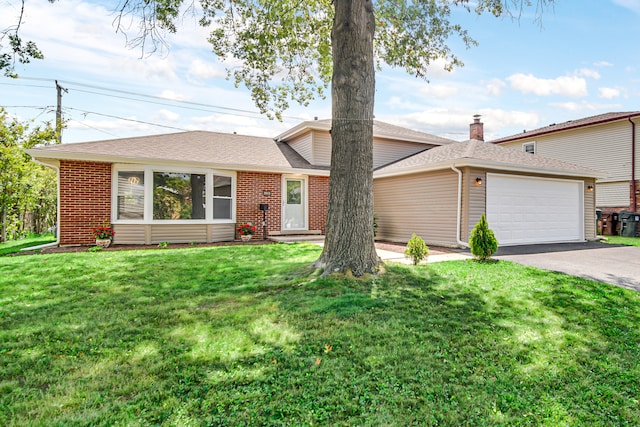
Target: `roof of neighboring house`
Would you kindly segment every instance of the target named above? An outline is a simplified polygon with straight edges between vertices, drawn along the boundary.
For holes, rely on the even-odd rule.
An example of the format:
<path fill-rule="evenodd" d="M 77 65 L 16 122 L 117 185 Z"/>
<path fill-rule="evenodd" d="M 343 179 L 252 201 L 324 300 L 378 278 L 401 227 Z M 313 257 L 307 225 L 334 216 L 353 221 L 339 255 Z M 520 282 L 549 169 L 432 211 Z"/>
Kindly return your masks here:
<path fill-rule="evenodd" d="M 497 139 L 489 142 L 497 144 L 542 135 L 556 132 L 569 130 L 583 127 L 596 125 L 621 120 L 626 120 L 630 118 L 635 118 L 640 117 L 640 111 L 635 111 L 633 112 L 612 112 L 588 117 L 575 120 L 570 120 L 559 124 L 554 123 L 544 127 L 510 136 Z"/>
<path fill-rule="evenodd" d="M 392 176 L 431 170 L 443 169 L 453 166 L 459 167 L 470 166 L 546 174 L 559 176 L 604 177 L 603 172 L 558 160 L 522 152 L 521 150 L 493 145 L 493 144 L 475 140 L 470 140 L 465 142 L 459 142 L 423 151 L 419 153 L 378 169 L 374 173 L 374 177 Z"/>
<path fill-rule="evenodd" d="M 383 122 L 374 120 L 373 125 L 373 135 L 377 138 L 383 138 L 436 145 L 443 145 L 457 142 L 450 139 L 413 130 Z M 281 134 L 274 138 L 278 141 L 286 141 L 311 130 L 329 131 L 331 128 L 331 119 L 319 120 L 305 121 Z"/>
<path fill-rule="evenodd" d="M 247 169 L 261 171 L 310 170 L 323 171 L 323 175 L 328 173 L 329 167 L 312 165 L 285 143 L 275 142 L 270 138 L 201 131 L 188 132 L 68 144 L 54 145 L 28 150 L 29 154 L 39 159 L 58 159 L 138 163 L 148 161 L 156 163 L 178 163 L 230 169 Z"/>

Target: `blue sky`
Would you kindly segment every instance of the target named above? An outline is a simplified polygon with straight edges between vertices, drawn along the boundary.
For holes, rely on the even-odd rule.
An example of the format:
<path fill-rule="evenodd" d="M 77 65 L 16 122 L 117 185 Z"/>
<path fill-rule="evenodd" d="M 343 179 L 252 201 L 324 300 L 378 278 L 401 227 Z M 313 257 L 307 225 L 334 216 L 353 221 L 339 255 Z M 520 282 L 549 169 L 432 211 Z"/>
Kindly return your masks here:
<path fill-rule="evenodd" d="M 376 119 L 457 140 L 468 139 L 468 126 L 474 114 L 482 114 L 486 140 L 501 137 L 551 124 L 612 111 L 640 111 L 640 57 L 637 46 L 640 35 L 640 0 L 557 0 L 557 4 L 544 10 L 541 23 L 535 20 L 535 9 L 526 10 L 519 20 L 469 14 L 461 10 L 454 12 L 453 20 L 461 23 L 480 44 L 467 51 L 458 40 L 452 39 L 449 44 L 465 66 L 448 73 L 438 66 L 433 67 L 426 81 L 417 79 L 397 69 L 384 69 L 376 75 Z M 307 107 L 292 105 L 283 122 L 271 121 L 258 113 L 247 91 L 226 80 L 224 65 L 217 61 L 206 41 L 207 30 L 198 27 L 192 19 L 185 19 L 177 34 L 168 37 L 169 51 L 142 58 L 140 50 L 127 48 L 125 37 L 114 32 L 110 3 L 75 0 L 62 0 L 52 5 L 46 0 L 27 0 L 22 35 L 38 43 L 45 56 L 44 60 L 18 67 L 19 79 L 0 78 L 0 105 L 21 120 L 54 121 L 56 100 L 55 79 L 68 90 L 63 97 L 64 114 L 69 123 L 63 137 L 65 143 L 174 132 L 181 130 L 206 130 L 265 136 L 274 136 L 304 120 L 330 117 L 330 100 L 316 100 Z M 19 1 L 1 0 L 0 5 L 0 28 L 10 26 L 18 12 Z"/>

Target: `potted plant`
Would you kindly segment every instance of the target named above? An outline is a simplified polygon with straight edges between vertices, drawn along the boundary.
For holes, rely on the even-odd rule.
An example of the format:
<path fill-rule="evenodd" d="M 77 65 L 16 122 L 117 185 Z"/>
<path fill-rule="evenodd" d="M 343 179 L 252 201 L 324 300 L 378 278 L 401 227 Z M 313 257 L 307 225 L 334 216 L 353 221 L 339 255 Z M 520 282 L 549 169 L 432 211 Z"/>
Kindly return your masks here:
<path fill-rule="evenodd" d="M 239 233 L 241 240 L 246 242 L 247 241 L 251 240 L 253 234 L 256 232 L 257 228 L 253 225 L 250 223 L 242 223 L 242 224 L 237 227 L 236 226 L 236 231 Z"/>
<path fill-rule="evenodd" d="M 109 226 L 100 226 L 92 229 L 92 233 L 95 239 L 97 245 L 105 248 L 109 247 L 115 234 L 115 230 Z"/>

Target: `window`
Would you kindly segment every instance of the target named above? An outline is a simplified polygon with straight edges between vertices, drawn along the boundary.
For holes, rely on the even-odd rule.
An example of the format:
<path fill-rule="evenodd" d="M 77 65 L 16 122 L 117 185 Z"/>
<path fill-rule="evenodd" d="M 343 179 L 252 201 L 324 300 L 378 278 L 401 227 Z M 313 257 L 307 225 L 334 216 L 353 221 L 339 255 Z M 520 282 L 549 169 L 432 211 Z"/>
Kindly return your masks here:
<path fill-rule="evenodd" d="M 167 172 L 153 172 L 153 220 L 160 220 L 206 219 L 205 205 L 206 201 L 205 184 L 205 174 L 199 174 L 181 173 Z"/>
<path fill-rule="evenodd" d="M 144 220 L 144 171 L 119 171 L 117 179 L 117 210 L 116 208 L 117 219 L 130 220 Z"/>
<path fill-rule="evenodd" d="M 113 198 L 112 202 L 113 220 L 125 223 L 166 223 L 171 222 L 230 223 L 235 221 L 235 184 L 236 174 L 232 171 L 217 171 L 201 168 L 155 167 L 151 165 L 116 165 L 113 177 Z"/>
<path fill-rule="evenodd" d="M 228 176 L 214 175 L 213 180 L 214 185 L 213 192 L 213 219 L 232 219 L 232 188 L 231 177 Z"/>
<path fill-rule="evenodd" d="M 526 142 L 528 143 L 523 143 L 522 146 L 523 152 L 531 154 L 535 154 L 536 150 L 535 142 Z"/>

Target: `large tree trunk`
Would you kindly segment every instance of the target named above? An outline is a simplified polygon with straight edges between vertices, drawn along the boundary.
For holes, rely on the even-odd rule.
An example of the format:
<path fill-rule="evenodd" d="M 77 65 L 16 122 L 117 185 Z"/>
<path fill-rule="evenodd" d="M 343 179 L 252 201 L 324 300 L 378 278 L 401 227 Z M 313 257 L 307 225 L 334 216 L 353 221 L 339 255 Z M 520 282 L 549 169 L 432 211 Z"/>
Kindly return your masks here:
<path fill-rule="evenodd" d="M 324 269 L 324 275 L 350 271 L 356 276 L 375 272 L 380 261 L 375 251 L 373 228 L 373 114 L 375 83 L 373 48 L 375 24 L 372 0 L 334 0 L 335 15 L 332 33 L 333 65 L 332 90 L 332 150 L 329 197 L 325 244 L 323 252 L 315 265 Z"/>

